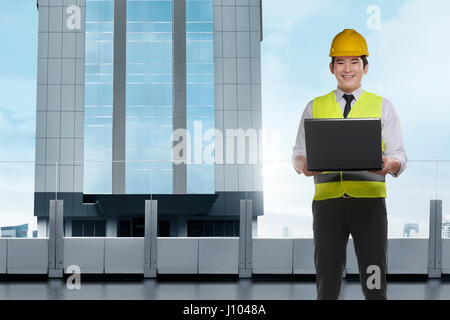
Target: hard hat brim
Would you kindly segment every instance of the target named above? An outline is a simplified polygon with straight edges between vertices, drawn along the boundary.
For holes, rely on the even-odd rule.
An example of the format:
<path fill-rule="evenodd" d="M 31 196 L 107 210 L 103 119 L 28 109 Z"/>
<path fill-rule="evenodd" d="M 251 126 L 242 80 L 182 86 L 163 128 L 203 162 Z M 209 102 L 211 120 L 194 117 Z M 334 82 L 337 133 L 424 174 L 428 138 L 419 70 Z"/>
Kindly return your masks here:
<path fill-rule="evenodd" d="M 368 52 L 352 51 L 342 51 L 344 50 L 335 52 L 329 54 L 330 57 L 345 56 L 362 56 L 364 55 L 368 57 L 369 55 L 369 53 Z"/>

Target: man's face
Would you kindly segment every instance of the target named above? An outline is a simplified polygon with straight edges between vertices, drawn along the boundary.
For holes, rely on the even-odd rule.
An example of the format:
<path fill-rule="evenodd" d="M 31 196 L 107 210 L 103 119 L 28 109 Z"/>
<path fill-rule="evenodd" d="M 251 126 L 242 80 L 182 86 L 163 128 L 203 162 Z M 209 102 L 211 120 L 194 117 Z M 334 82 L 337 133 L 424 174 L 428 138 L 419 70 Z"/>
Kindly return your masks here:
<path fill-rule="evenodd" d="M 362 58 L 358 56 L 344 56 L 340 57 L 336 57 L 334 64 L 330 62 L 330 70 L 332 74 L 334 74 L 338 82 L 338 87 L 345 92 L 351 92 L 357 89 L 361 86 L 361 82 L 362 76 L 368 72 L 368 63 L 364 68 Z"/>

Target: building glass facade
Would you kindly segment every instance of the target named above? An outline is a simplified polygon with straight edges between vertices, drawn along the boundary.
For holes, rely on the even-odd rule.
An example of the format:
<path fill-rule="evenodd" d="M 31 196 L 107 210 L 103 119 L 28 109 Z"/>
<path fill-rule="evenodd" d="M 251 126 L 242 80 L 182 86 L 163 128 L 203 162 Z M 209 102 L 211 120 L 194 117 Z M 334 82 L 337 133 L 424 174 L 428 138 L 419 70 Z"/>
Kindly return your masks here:
<path fill-rule="evenodd" d="M 93 1 L 87 0 L 86 5 L 85 79 L 84 138 L 84 193 L 112 193 L 112 143 L 113 87 L 113 59 L 114 17 L 114 0 Z"/>
<path fill-rule="evenodd" d="M 202 138 L 208 129 L 214 130 L 214 87 L 213 20 L 213 0 L 186 0 L 186 106 L 186 124 L 191 137 L 191 164 L 187 164 L 187 193 L 214 193 L 214 164 L 206 162 L 207 158 L 202 156 L 209 151 L 209 158 L 214 159 L 212 148 L 204 149 L 214 144 L 214 135 L 205 136 L 205 142 Z"/>
<path fill-rule="evenodd" d="M 171 133 L 172 127 L 172 1 L 127 0 L 127 34 L 126 109 L 126 193 L 136 194 L 143 193 L 172 193 Z"/>
<path fill-rule="evenodd" d="M 173 105 L 172 101 L 173 81 L 172 48 L 173 44 L 172 29 L 172 0 L 127 0 L 126 15 L 126 141 L 125 189 L 128 194 L 156 193 L 167 194 L 173 193 L 173 170 L 171 160 L 172 140 L 171 142 Z M 114 2 L 110 1 L 86 1 L 86 8 L 85 141 L 85 162 L 84 187 L 85 193 L 112 193 L 112 148 L 113 100 Z M 205 131 L 214 129 L 214 72 L 213 49 L 213 0 L 186 0 L 186 127 L 191 137 L 191 163 L 187 165 L 187 193 L 214 193 L 214 163 L 208 163 L 202 154 L 208 152 L 209 159 L 214 159 L 214 134 L 209 134 L 203 142 Z"/>

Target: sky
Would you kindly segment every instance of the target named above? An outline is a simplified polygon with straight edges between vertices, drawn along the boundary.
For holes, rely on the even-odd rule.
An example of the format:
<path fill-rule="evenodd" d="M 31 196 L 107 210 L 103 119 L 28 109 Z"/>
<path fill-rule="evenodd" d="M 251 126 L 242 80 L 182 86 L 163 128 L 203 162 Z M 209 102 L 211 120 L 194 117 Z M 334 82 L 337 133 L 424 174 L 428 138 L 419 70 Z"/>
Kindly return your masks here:
<path fill-rule="evenodd" d="M 277 154 L 279 161 L 265 161 L 263 172 L 265 199 L 265 214 L 258 222 L 258 236 L 282 237 L 283 227 L 288 226 L 290 237 L 312 237 L 311 202 L 314 190 L 312 180 L 296 174 L 289 162 L 301 114 L 307 102 L 336 88 L 336 81 L 328 69 L 330 44 L 334 36 L 345 28 L 354 28 L 366 38 L 369 49 L 369 72 L 363 79 L 363 88 L 391 100 L 400 118 L 409 161 L 407 169 L 399 178 L 388 177 L 388 197 L 389 237 L 401 237 L 404 223 L 419 222 L 419 233 L 412 236 L 426 237 L 428 233 L 429 199 L 443 199 L 444 216 L 450 212 L 450 160 L 450 135 L 449 121 L 450 107 L 446 94 L 450 84 L 450 59 L 445 58 L 450 49 L 450 21 L 447 16 L 450 11 L 450 0 L 374 0 L 370 1 L 296 0 L 263 0 L 263 41 L 261 45 L 263 128 L 278 130 L 280 138 Z M 30 222 L 30 229 L 35 229 L 36 223 L 33 216 L 35 116 L 38 12 L 34 0 L 2 0 L 0 4 L 0 102 L 0 205 L 0 226 Z M 268 139 L 263 146 L 263 154 L 274 153 Z M 441 160 L 438 164 L 419 160 Z"/>
<path fill-rule="evenodd" d="M 38 16 L 35 1 L 29 0 L 2 0 L 0 4 L 0 42 L 2 46 L 0 53 L 0 159 L 0 200 L 0 226 L 15 225 L 25 223 L 30 223 L 29 230 L 36 229 L 36 219 L 33 215 L 34 170 L 35 140 L 35 130 L 37 50 L 37 32 Z M 15 162 L 3 162 L 13 160 Z"/>

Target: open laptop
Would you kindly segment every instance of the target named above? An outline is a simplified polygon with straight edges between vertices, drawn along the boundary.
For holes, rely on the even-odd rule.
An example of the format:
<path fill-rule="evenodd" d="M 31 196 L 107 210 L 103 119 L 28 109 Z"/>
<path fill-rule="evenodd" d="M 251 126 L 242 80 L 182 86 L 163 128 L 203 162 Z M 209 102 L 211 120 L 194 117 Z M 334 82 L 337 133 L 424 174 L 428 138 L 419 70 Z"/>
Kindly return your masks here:
<path fill-rule="evenodd" d="M 307 161 L 307 166 L 309 171 L 361 171 L 365 170 L 376 171 L 381 170 L 383 165 L 382 156 L 381 120 L 378 118 L 353 118 L 349 119 L 305 119 L 305 134 Z"/>

